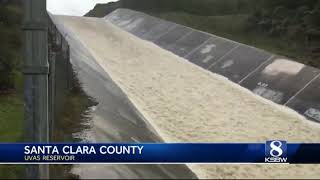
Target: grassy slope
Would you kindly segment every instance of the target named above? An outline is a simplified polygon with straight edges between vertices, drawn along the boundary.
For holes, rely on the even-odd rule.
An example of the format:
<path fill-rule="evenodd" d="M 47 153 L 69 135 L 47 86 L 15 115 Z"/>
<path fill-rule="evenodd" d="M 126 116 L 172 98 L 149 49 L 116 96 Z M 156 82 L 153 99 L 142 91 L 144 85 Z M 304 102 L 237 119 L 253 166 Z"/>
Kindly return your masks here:
<path fill-rule="evenodd" d="M 23 106 L 21 98 L 17 95 L 15 94 L 11 94 L 13 95 L 4 96 L 0 96 L 0 125 L 1 123 L 0 130 L 0 142 L 4 143 L 5 142 L 21 142 L 22 140 L 23 126 Z"/>
<path fill-rule="evenodd" d="M 23 142 L 24 122 L 24 118 L 23 95 L 23 81 L 22 74 L 17 71 L 15 77 L 15 81 L 16 91 L 9 95 L 0 95 L 0 143 L 8 143 Z M 14 179 L 23 178 L 24 166 L 20 165 L 0 165 L 0 179 Z"/>
<path fill-rule="evenodd" d="M 23 77 L 21 72 L 19 72 L 19 67 L 21 63 L 22 59 L 21 54 L 21 33 L 19 21 L 21 17 L 21 6 L 16 3 L 11 3 L 4 7 L 4 5 L 0 4 L 2 10 L 6 10 L 5 14 L 6 16 L 5 18 L 1 17 L 4 22 L 0 22 L 0 47 L 2 51 L 0 51 L 1 55 L 4 59 L 9 61 L 14 62 L 15 67 L 10 76 L 12 77 L 14 85 L 14 90 L 11 90 L 3 94 L 2 95 L 0 91 L 0 142 L 22 142 L 23 112 Z M 5 21 L 11 21 L 9 23 Z M 8 76 L 3 78 L 9 78 Z"/>
<path fill-rule="evenodd" d="M 56 142 L 78 142 L 81 140 L 73 138 L 73 133 L 77 133 L 89 127 L 84 124 L 88 123 L 86 121 L 90 119 L 86 113 L 89 107 L 95 105 L 91 98 L 86 95 L 81 89 L 78 84 L 71 93 L 67 96 L 66 101 L 64 106 L 64 110 L 60 116 L 56 118 L 53 141 Z M 50 177 L 54 179 L 78 179 L 79 177 L 70 173 L 72 166 L 70 165 L 50 165 L 50 173 L 51 173 Z"/>
<path fill-rule="evenodd" d="M 0 96 L 0 142 L 3 143 L 22 142 L 23 138 L 23 104 L 21 96 L 16 94 L 12 94 L 7 96 Z M 0 165 L 0 179 L 5 179 L 9 178 L 11 179 L 15 179 L 23 177 L 24 166 L 12 165 Z"/>
<path fill-rule="evenodd" d="M 21 73 L 17 67 L 11 75 L 14 81 L 14 85 L 15 89 L 8 92 L 4 94 L 0 94 L 0 143 L 8 143 L 23 142 L 24 123 L 23 90 L 23 77 Z M 21 43 L 20 39 L 21 37 L 21 32 L 20 28 L 19 19 L 22 15 L 21 14 L 21 2 L 17 2 L 11 1 L 7 8 L 8 10 L 6 15 L 10 18 L 10 26 L 3 23 L 0 26 L 0 47 L 5 54 L 2 54 L 2 56 L 8 58 L 7 54 L 11 54 L 11 61 L 14 61 L 17 66 L 21 63 L 22 60 L 20 51 Z M 23 178 L 24 166 L 19 165 L 0 165 L 0 179 L 12 179 Z"/>

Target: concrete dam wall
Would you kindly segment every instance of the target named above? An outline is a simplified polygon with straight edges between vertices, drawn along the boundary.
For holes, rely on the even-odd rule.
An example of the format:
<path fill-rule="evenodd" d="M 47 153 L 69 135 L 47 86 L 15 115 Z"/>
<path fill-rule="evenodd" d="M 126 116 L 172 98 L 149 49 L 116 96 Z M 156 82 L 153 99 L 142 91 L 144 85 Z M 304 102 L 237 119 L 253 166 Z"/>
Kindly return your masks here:
<path fill-rule="evenodd" d="M 111 18 L 113 23 L 106 19 L 63 16 L 53 16 L 54 22 L 69 43 L 71 54 L 71 61 L 86 92 L 98 101 L 99 105 L 92 110 L 91 129 L 79 135 L 84 141 L 99 142 L 171 142 L 183 143 L 190 142 L 196 143 L 223 142 L 264 142 L 270 139 L 284 139 L 290 142 L 320 142 L 320 125 L 307 119 L 291 109 L 268 100 L 237 84 L 238 80 L 244 82 L 253 74 L 263 68 L 261 73 L 276 77 L 280 74 L 292 78 L 303 72 L 312 78 L 305 83 L 302 92 L 313 86 L 318 78 L 318 70 L 280 58 L 267 52 L 233 42 L 201 32 L 196 32 L 188 28 L 173 24 L 173 33 L 158 35 L 163 31 L 162 27 L 167 27 L 170 32 L 171 22 L 159 22 L 153 23 L 151 31 L 143 36 L 151 39 L 156 38 L 153 43 L 137 37 L 123 30 L 120 26 L 135 30 L 138 23 L 130 18 L 139 17 L 140 13 L 129 11 L 138 15 L 121 13 Z M 72 172 L 84 178 L 114 177 L 119 178 L 164 178 L 168 177 L 215 178 L 276 178 L 297 178 L 302 177 L 315 178 L 320 177 L 317 165 L 280 165 L 276 166 L 260 165 L 209 165 L 190 164 L 182 165 L 75 165 Z M 289 91 L 283 91 L 281 95 L 274 94 L 269 91 L 270 85 L 263 81 L 258 84 L 261 90 L 255 90 L 271 95 L 276 100 L 293 102 L 294 97 L 298 97 L 300 93 L 296 92 L 293 96 L 285 96 Z M 220 66 L 210 65 L 214 69 L 220 69 L 217 73 L 208 71 L 202 67 L 183 58 L 184 54 L 202 59 L 201 62 L 215 62 Z M 221 57 L 215 60 L 216 54 L 207 55 L 220 46 L 216 45 L 218 41 L 230 50 L 222 48 L 218 51 Z M 184 38 L 192 40 L 191 46 L 200 43 L 200 48 L 189 48 L 190 40 L 184 42 Z M 312 105 L 312 116 L 316 117 L 317 107 Z M 167 48 L 159 48 L 171 43 L 180 45 L 171 45 Z M 291 67 L 285 70 L 279 69 L 280 66 Z M 223 76 L 225 71 L 225 76 L 236 73 L 232 78 Z M 118 27 L 112 24 L 119 21 Z M 137 34 L 146 34 L 139 30 Z M 138 22 L 144 22 L 142 17 Z M 126 22 L 122 18 L 129 18 Z M 198 38 L 197 33 L 202 35 Z"/>

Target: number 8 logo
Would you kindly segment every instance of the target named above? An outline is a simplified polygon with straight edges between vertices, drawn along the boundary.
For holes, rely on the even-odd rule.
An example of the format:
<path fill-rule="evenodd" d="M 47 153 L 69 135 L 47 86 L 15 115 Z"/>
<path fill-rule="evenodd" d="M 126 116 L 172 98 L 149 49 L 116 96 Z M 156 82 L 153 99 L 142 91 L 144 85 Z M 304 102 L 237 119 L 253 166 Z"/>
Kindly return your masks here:
<path fill-rule="evenodd" d="M 270 155 L 274 157 L 279 157 L 283 154 L 283 150 L 281 149 L 282 143 L 279 141 L 274 141 L 270 143 L 270 147 L 272 148 L 270 151 Z"/>

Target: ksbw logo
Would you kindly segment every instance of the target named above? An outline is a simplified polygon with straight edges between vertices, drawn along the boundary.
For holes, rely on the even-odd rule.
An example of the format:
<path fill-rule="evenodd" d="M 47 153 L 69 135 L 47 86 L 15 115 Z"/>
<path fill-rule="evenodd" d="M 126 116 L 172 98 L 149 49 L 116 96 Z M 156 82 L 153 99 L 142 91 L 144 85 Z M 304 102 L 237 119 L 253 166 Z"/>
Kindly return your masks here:
<path fill-rule="evenodd" d="M 265 147 L 265 162 L 270 163 L 286 163 L 288 159 L 287 156 L 287 142 L 285 141 L 267 141 Z"/>

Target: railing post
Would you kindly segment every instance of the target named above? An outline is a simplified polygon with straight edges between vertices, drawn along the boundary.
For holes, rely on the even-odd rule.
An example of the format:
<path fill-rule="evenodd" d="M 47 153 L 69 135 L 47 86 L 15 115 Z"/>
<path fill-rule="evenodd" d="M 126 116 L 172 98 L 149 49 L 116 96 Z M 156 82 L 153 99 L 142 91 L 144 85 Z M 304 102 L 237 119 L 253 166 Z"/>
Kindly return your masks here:
<path fill-rule="evenodd" d="M 55 121 L 54 123 L 55 117 L 55 62 L 56 56 L 55 52 L 50 51 L 49 56 L 50 73 L 49 78 L 49 123 L 50 131 L 49 135 L 50 137 L 50 141 L 52 141 L 53 137 L 55 136 L 53 136 Z"/>
<path fill-rule="evenodd" d="M 49 72 L 48 57 L 48 16 L 46 8 L 46 0 L 24 0 L 25 6 L 25 12 L 23 29 L 24 31 L 24 55 L 25 61 L 24 65 L 25 83 L 25 117 L 26 129 L 25 136 L 27 142 L 48 143 L 49 141 L 49 132 L 48 109 L 48 76 Z M 28 165 L 26 173 L 26 178 L 31 179 L 49 179 L 49 165 Z"/>

